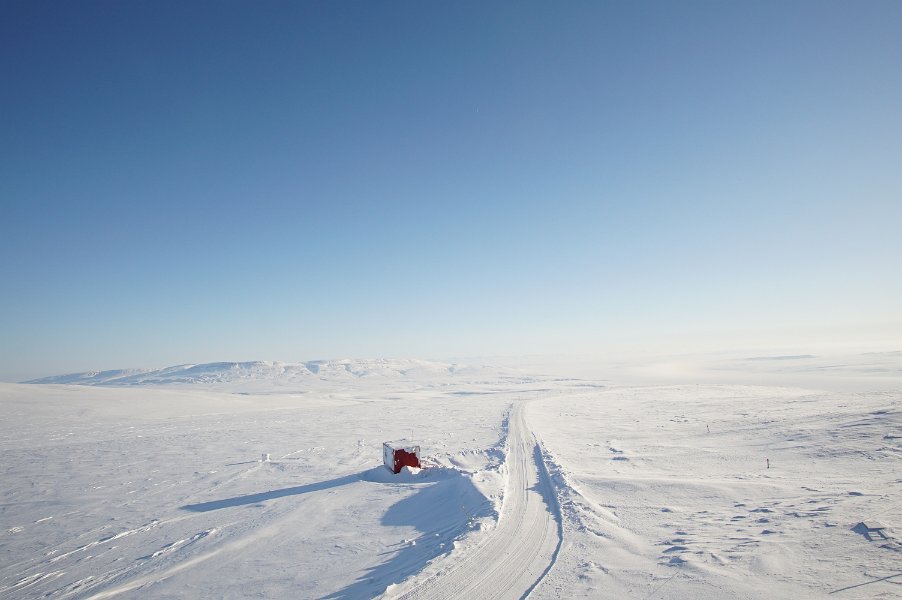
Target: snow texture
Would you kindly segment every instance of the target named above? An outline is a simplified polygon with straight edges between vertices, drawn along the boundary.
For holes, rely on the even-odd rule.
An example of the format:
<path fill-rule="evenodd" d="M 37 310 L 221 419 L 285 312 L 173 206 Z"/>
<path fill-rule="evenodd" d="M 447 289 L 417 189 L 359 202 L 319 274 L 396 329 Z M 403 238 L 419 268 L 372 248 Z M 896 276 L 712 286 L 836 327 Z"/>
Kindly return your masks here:
<path fill-rule="evenodd" d="M 45 379 L 41 385 L 1 384 L 0 598 L 245 598 L 641 598 L 897 598 L 902 596 L 902 472 L 902 388 L 888 389 L 885 370 L 875 391 L 835 389 L 828 374 L 822 388 L 725 384 L 625 386 L 595 379 L 530 374 L 514 369 L 401 360 L 224 363 L 74 375 Z M 419 444 L 426 467 L 393 474 L 382 466 L 382 441 L 399 439 Z M 742 358 L 750 373 L 778 374 L 810 357 L 778 355 Z"/>

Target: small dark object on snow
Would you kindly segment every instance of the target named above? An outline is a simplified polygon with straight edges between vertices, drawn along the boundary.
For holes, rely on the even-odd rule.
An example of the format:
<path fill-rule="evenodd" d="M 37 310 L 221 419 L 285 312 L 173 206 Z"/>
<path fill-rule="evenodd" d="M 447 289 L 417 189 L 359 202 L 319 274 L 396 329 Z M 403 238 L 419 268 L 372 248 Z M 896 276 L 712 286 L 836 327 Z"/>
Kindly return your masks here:
<path fill-rule="evenodd" d="M 877 522 L 871 521 L 863 521 L 855 525 L 851 530 L 862 535 L 869 541 L 889 540 L 889 536 L 884 532 L 885 526 Z"/>

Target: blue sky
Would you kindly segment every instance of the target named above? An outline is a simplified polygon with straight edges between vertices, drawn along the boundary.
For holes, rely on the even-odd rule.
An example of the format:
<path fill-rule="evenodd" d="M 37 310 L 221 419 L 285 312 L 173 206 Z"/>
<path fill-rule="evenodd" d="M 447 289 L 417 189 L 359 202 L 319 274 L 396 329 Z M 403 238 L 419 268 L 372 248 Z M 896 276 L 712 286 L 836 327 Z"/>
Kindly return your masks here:
<path fill-rule="evenodd" d="M 902 2 L 519 2 L 389 3 L 355 2 L 4 2 L 0 12 L 0 381 L 71 371 L 243 359 L 301 360 L 345 356 L 433 357 L 560 353 L 609 354 L 624 348 L 683 350 L 748 343 L 803 344 L 808 340 L 902 340 Z"/>

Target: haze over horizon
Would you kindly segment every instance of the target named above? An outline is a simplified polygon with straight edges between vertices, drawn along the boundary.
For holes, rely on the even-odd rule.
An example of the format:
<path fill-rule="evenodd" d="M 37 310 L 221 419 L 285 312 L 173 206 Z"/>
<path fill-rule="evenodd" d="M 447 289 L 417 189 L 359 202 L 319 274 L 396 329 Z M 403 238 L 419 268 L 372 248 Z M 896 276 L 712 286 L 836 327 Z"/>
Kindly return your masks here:
<path fill-rule="evenodd" d="M 0 4 L 0 320 L 0 382 L 74 372 L 230 360 L 297 361 L 348 356 L 440 357 L 684 352 L 748 347 L 902 349 L 902 68 L 902 2 L 682 3 L 458 3 L 450 4 L 129 2 L 66 3 L 8 1 Z"/>

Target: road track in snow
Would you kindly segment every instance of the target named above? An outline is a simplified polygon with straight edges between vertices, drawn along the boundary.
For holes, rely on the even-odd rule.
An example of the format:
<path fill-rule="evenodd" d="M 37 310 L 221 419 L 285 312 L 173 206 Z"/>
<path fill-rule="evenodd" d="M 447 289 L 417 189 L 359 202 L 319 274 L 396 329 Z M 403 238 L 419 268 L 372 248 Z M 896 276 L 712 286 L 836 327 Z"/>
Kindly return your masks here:
<path fill-rule="evenodd" d="M 389 591 L 383 598 L 403 600 L 440 600 L 453 598 L 508 599 L 526 598 L 539 583 L 554 563 L 562 540 L 561 526 L 554 491 L 543 463 L 540 447 L 525 418 L 525 404 L 517 403 L 512 410 L 509 421 L 507 461 L 508 481 L 498 523 L 476 547 L 462 549 L 432 563 L 422 572 Z"/>

